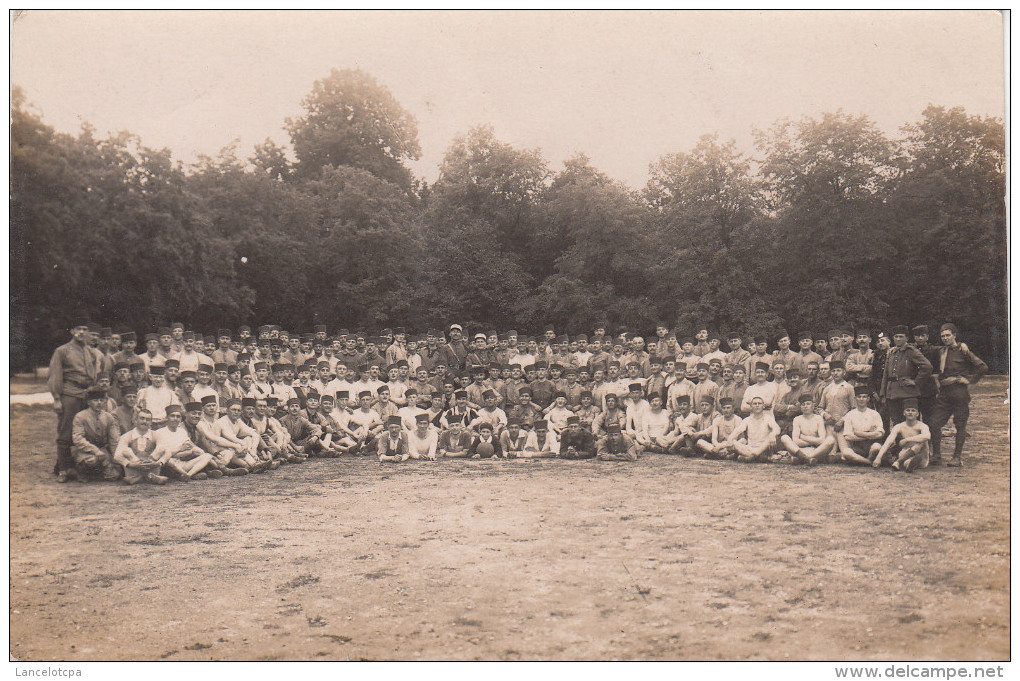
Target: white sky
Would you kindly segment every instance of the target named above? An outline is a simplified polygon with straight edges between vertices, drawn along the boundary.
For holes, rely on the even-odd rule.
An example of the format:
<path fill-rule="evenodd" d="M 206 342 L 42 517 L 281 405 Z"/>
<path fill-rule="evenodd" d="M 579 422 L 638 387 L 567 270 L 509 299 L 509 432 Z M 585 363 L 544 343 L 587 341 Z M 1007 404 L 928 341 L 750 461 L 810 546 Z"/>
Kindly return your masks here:
<path fill-rule="evenodd" d="M 702 133 L 717 132 L 752 152 L 752 126 L 766 127 L 782 117 L 801 118 L 839 109 L 869 115 L 890 136 L 904 123 L 917 121 L 927 103 L 965 107 L 970 114 L 1004 116 L 1002 18 L 992 11 L 944 12 L 504 12 L 48 12 L 29 10 L 12 25 L 12 82 L 23 87 L 48 124 L 74 134 L 85 121 L 104 132 L 126 130 L 138 135 L 147 147 L 170 147 L 177 158 L 189 163 L 199 154 L 213 155 L 237 137 L 242 158 L 267 137 L 287 146 L 284 118 L 301 114 L 300 101 L 331 68 L 360 67 L 379 80 L 418 121 L 423 157 L 411 166 L 416 175 L 432 182 L 451 139 L 476 124 L 492 123 L 499 139 L 524 148 L 540 148 L 554 170 L 576 151 L 588 154 L 597 168 L 639 189 L 647 182 L 649 164 L 665 153 L 690 150 Z"/>

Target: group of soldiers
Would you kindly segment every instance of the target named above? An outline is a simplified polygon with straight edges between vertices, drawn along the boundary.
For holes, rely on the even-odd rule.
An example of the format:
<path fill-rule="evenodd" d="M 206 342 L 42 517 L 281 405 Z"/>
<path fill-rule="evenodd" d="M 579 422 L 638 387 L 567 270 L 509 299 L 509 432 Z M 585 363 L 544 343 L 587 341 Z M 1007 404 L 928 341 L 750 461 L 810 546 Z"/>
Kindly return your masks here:
<path fill-rule="evenodd" d="M 840 462 L 909 471 L 940 463 L 942 430 L 953 418 L 956 448 L 946 465 L 961 466 L 970 401 L 969 389 L 989 367 L 962 343 L 952 322 L 939 327 L 939 345 L 930 345 L 928 328 L 834 329 L 824 334 L 774 334 L 775 350 L 767 337 L 698 329 L 688 337 L 660 322 L 654 335 L 608 334 L 603 324 L 590 334 L 558 335 L 551 325 L 535 337 L 489 331 L 466 335 L 460 324 L 414 336 L 397 327 L 372 335 L 317 326 L 312 333 L 290 333 L 275 325 L 226 329 L 204 336 L 175 323 L 139 338 L 131 331 L 107 328 L 81 318 L 70 327 L 71 340 L 54 351 L 48 381 L 58 418 L 57 481 L 101 479 L 154 483 L 260 473 L 313 457 L 376 456 L 382 461 L 548 457 L 631 461 L 648 452 L 755 462 L 776 461 L 804 464 Z"/>

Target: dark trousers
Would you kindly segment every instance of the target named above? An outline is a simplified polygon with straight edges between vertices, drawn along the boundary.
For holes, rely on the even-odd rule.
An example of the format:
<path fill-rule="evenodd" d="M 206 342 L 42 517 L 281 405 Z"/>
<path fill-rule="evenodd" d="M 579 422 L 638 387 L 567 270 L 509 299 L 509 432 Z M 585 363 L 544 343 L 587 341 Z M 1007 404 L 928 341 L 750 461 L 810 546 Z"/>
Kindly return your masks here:
<path fill-rule="evenodd" d="M 888 416 L 890 425 L 894 425 L 904 421 L 903 412 L 903 405 L 906 398 L 886 398 L 886 409 Z"/>
<path fill-rule="evenodd" d="M 966 435 L 966 430 L 970 412 L 969 407 L 970 397 L 967 385 L 963 384 L 953 384 L 943 387 L 935 402 L 930 422 L 932 458 L 938 461 L 941 457 L 940 444 L 941 446 L 942 429 L 952 416 L 956 430 L 954 457 L 961 457 Z"/>
<path fill-rule="evenodd" d="M 937 399 L 937 395 L 923 396 L 918 397 L 918 406 L 920 414 L 919 419 L 930 426 L 931 424 L 930 418 L 931 419 L 934 413 L 934 409 Z"/>
<path fill-rule="evenodd" d="M 76 414 L 87 408 L 87 401 L 83 398 L 61 395 L 60 399 L 62 406 L 62 411 L 58 416 L 57 439 L 57 457 L 53 473 L 58 474 L 63 471 L 75 469 L 75 463 L 71 452 L 73 420 Z"/>

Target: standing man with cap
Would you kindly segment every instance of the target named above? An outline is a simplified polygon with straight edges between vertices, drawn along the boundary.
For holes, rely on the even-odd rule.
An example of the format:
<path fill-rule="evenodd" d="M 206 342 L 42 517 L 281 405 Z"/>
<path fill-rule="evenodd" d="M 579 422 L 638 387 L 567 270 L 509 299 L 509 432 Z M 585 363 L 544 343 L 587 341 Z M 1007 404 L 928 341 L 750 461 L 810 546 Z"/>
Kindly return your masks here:
<path fill-rule="evenodd" d="M 75 463 L 71 452 L 74 415 L 87 408 L 86 396 L 88 389 L 94 385 L 100 369 L 100 359 L 98 352 L 89 347 L 87 340 L 89 322 L 83 318 L 74 321 L 69 331 L 73 339 L 58 347 L 52 357 L 49 367 L 48 387 L 53 399 L 54 410 L 58 415 L 57 438 L 57 458 L 54 470 L 61 484 L 76 475 Z"/>
<path fill-rule="evenodd" d="M 445 357 L 445 365 L 452 372 L 456 374 L 464 369 L 464 363 L 469 351 L 467 346 L 463 340 L 463 327 L 459 324 L 451 324 L 449 328 L 450 341 L 442 346 Z"/>
<path fill-rule="evenodd" d="M 987 364 L 970 351 L 968 347 L 957 339 L 958 329 L 953 323 L 944 323 L 940 329 L 940 338 L 943 344 L 938 353 L 938 366 L 940 390 L 933 409 L 930 426 L 932 458 L 931 463 L 936 464 L 941 462 L 941 430 L 952 416 L 956 430 L 954 454 L 946 465 L 952 467 L 962 467 L 962 452 L 966 437 L 970 397 L 967 385 L 977 384 L 988 371 Z"/>
<path fill-rule="evenodd" d="M 933 366 L 920 352 L 916 347 L 907 343 L 908 327 L 901 325 L 892 328 L 894 346 L 888 352 L 883 377 L 881 394 L 886 400 L 890 418 L 893 423 L 899 423 L 903 418 L 903 400 L 910 398 L 919 398 L 920 392 L 918 384 L 931 375 Z"/>

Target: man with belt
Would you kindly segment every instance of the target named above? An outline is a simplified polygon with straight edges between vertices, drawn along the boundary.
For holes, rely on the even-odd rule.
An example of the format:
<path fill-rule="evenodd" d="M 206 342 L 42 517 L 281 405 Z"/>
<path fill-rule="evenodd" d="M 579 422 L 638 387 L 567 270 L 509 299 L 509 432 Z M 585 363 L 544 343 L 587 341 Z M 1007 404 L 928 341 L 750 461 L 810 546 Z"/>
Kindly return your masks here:
<path fill-rule="evenodd" d="M 72 452 L 73 419 L 77 413 L 87 408 L 86 393 L 94 384 L 100 369 L 100 354 L 88 345 L 89 322 L 83 318 L 75 321 L 70 330 L 72 340 L 56 349 L 51 360 L 49 368 L 48 388 L 53 398 L 54 410 L 58 415 L 57 438 L 57 458 L 54 470 L 59 482 L 64 483 L 77 475 Z"/>
<path fill-rule="evenodd" d="M 907 342 L 908 327 L 904 326 L 897 326 L 892 329 L 894 346 L 888 350 L 882 383 L 882 395 L 885 399 L 889 415 L 893 424 L 903 421 L 903 400 L 910 398 L 918 398 L 921 393 L 919 386 L 932 374 L 932 365 L 917 348 Z"/>
<path fill-rule="evenodd" d="M 957 340 L 957 326 L 947 322 L 940 328 L 940 335 L 943 345 L 939 350 L 938 365 L 940 392 L 935 402 L 930 420 L 932 458 L 931 465 L 941 463 L 940 443 L 942 435 L 941 431 L 952 415 L 956 431 L 954 455 L 945 465 L 952 467 L 962 467 L 962 451 L 966 436 L 970 397 L 967 386 L 977 383 L 988 370 L 987 364 L 971 352 L 967 346 Z"/>

